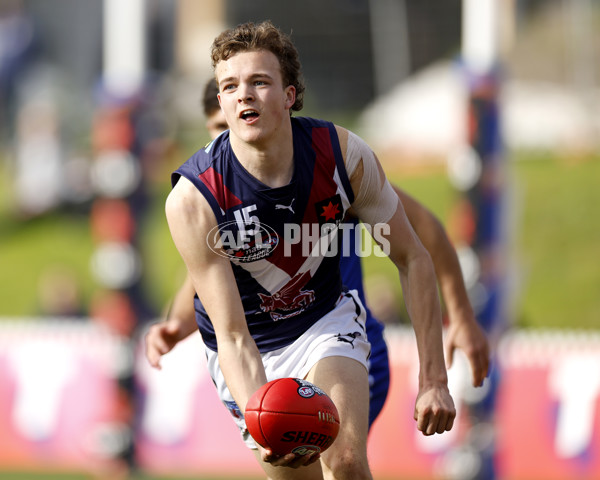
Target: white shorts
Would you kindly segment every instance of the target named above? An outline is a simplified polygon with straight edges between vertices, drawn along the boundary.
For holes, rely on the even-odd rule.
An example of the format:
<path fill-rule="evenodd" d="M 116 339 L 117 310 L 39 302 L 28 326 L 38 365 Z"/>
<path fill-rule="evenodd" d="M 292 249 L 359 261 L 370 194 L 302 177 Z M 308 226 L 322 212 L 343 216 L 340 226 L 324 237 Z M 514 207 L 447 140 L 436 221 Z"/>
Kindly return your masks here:
<path fill-rule="evenodd" d="M 366 312 L 355 290 L 342 294 L 333 310 L 319 320 L 291 345 L 261 355 L 268 381 L 283 377 L 304 378 L 319 360 L 332 356 L 341 356 L 354 359 L 364 365 L 366 371 L 371 348 L 367 338 L 365 328 Z M 235 402 L 226 384 L 219 365 L 217 353 L 206 348 L 208 369 L 217 389 L 219 397 L 230 412 L 241 433 L 243 440 L 249 448 L 256 449 L 256 444 L 248 432 L 244 421 L 243 414 Z"/>

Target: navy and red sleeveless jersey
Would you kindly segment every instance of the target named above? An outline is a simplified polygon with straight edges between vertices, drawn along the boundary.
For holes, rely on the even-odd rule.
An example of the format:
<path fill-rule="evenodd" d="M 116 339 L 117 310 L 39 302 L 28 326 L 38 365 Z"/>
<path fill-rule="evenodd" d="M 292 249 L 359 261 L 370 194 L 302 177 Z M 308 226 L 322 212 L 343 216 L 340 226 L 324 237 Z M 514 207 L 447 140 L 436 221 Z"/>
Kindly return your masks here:
<path fill-rule="evenodd" d="M 220 227 L 206 239 L 214 250 L 229 257 L 240 294 L 250 332 L 261 352 L 271 351 L 288 345 L 333 308 L 342 291 L 339 263 L 341 235 L 335 234 L 354 198 L 343 160 L 336 130 L 333 123 L 295 116 L 292 120 L 294 152 L 294 171 L 290 184 L 276 188 L 270 188 L 248 173 L 237 159 L 231 148 L 227 130 L 206 147 L 198 151 L 171 176 L 173 186 L 182 175 L 192 182 L 208 201 Z M 197 296 L 195 306 L 198 326 L 207 347 L 216 350 L 217 346 L 213 325 Z"/>

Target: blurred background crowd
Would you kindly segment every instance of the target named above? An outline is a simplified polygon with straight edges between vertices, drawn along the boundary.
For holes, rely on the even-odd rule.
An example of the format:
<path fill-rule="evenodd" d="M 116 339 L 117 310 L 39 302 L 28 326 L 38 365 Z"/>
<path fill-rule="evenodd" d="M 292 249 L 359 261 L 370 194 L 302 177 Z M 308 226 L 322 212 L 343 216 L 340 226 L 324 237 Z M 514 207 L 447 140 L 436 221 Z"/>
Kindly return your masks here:
<path fill-rule="evenodd" d="M 171 171 L 209 140 L 200 103 L 205 82 L 212 77 L 208 51 L 215 34 L 241 22 L 268 19 L 291 36 L 299 50 L 307 87 L 304 115 L 327 118 L 361 134 L 378 154 L 391 178 L 439 215 L 456 246 L 474 307 L 488 331 L 506 331 L 510 326 L 596 331 L 600 325 L 600 227 L 595 209 L 600 203 L 596 184 L 600 176 L 600 2 L 596 0 L 311 0 L 296 2 L 265 0 L 0 0 L 0 318 L 5 326 L 56 319 L 110 327 L 110 331 L 135 343 L 149 322 L 159 319 L 185 272 L 169 237 L 163 212 Z M 389 325 L 403 325 L 408 321 L 392 270 L 375 259 L 365 259 L 367 296 L 376 315 Z M 123 383 L 127 392 L 135 391 L 135 375 L 130 372 Z"/>

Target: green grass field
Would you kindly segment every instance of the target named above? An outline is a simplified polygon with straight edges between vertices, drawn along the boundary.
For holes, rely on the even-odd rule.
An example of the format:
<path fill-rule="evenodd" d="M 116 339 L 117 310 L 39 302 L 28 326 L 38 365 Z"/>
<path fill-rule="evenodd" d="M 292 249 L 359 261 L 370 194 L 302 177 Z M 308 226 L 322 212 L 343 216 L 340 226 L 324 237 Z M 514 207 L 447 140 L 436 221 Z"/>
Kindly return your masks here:
<path fill-rule="evenodd" d="M 544 159 L 519 163 L 515 169 L 515 185 L 520 202 L 517 238 L 517 252 L 523 277 L 523 284 L 518 311 L 518 322 L 519 326 L 561 328 L 600 328 L 600 225 L 597 210 L 600 205 L 600 192 L 594 185 L 600 177 L 600 158 L 597 157 L 584 163 L 554 159 L 549 163 Z"/>
<path fill-rule="evenodd" d="M 522 158 L 509 164 L 510 192 L 514 230 L 512 252 L 516 265 L 518 295 L 515 321 L 517 326 L 543 328 L 600 328 L 600 223 L 595 210 L 600 203 L 600 192 L 597 188 L 597 181 L 600 177 L 600 157 L 575 160 L 539 155 L 534 158 Z M 47 269 L 58 264 L 67 265 L 79 281 L 86 302 L 96 287 L 90 274 L 89 261 L 93 248 L 87 215 L 59 212 L 40 218 L 23 222 L 13 216 L 6 171 L 0 171 L 0 285 L 0 316 L 30 316 L 39 314 L 38 277 Z M 168 300 L 185 271 L 173 245 L 165 222 L 163 206 L 166 189 L 155 194 L 152 207 L 141 224 L 143 242 L 140 247 L 144 258 L 144 286 L 157 312 Z M 394 175 L 394 181 L 425 204 L 445 222 L 456 194 L 442 170 L 426 174 L 400 173 Z M 380 274 L 389 277 L 392 284 L 399 286 L 394 268 L 387 259 L 368 257 L 365 261 L 365 275 Z"/>

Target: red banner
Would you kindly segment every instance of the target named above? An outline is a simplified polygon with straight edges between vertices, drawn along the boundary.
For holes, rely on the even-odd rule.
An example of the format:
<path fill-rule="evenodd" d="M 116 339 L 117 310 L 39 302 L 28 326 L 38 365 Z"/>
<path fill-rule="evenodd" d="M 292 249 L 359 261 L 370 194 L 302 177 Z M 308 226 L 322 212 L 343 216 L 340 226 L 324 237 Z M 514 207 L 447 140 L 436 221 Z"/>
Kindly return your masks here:
<path fill-rule="evenodd" d="M 387 336 L 392 364 L 391 394 L 369 437 L 369 457 L 374 474 L 378 477 L 428 479 L 452 476 L 476 466 L 477 458 L 470 449 L 487 444 L 494 448 L 496 471 L 504 480 L 590 480 L 600 478 L 600 333 L 515 333 L 506 336 L 500 345 L 495 366 L 498 379 L 493 425 L 470 424 L 469 405 L 478 403 L 491 383 L 479 390 L 469 386 L 470 371 L 460 355 L 449 373 L 450 386 L 459 411 L 454 431 L 426 438 L 417 431 L 412 417 L 417 387 L 417 354 L 412 331 L 390 329 Z M 132 367 L 125 341 L 92 324 L 61 322 L 27 323 L 0 323 L 0 469 L 87 470 L 107 469 L 128 438 L 117 387 L 122 370 Z M 223 473 L 224 466 L 234 476 L 261 474 L 250 451 L 244 446 L 226 408 L 222 407 L 206 368 L 203 344 L 196 334 L 162 359 L 162 371 L 151 369 L 144 358 L 142 343 L 135 353 L 136 398 L 135 457 L 140 469 L 156 474 L 200 474 Z"/>
<path fill-rule="evenodd" d="M 129 355 L 125 342 L 105 329 L 87 323 L 55 322 L 42 322 L 24 320 L 16 322 L 0 322 L 0 438 L 0 468 L 11 469 L 31 468 L 49 470 L 104 470 L 112 468 L 115 450 L 127 441 L 128 427 L 124 424 L 116 387 L 121 368 L 126 368 Z"/>

